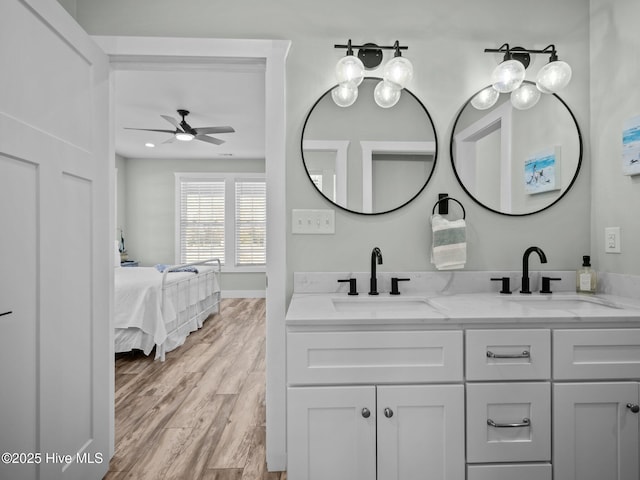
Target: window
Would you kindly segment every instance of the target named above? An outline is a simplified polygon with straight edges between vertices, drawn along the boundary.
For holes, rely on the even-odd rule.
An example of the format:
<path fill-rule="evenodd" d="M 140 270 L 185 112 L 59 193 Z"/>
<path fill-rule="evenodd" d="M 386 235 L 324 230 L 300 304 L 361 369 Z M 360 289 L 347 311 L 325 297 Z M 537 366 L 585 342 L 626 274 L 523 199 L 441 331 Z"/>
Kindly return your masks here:
<path fill-rule="evenodd" d="M 213 257 L 219 258 L 227 271 L 263 271 L 266 264 L 266 187 L 264 176 L 259 174 L 192 174 L 176 173 L 176 260 L 180 263 L 189 263 Z"/>
<path fill-rule="evenodd" d="M 254 181 L 236 180 L 235 187 L 235 260 L 237 266 L 252 265 L 266 265 L 266 251 L 265 247 L 266 233 L 266 185 L 264 181 Z"/>

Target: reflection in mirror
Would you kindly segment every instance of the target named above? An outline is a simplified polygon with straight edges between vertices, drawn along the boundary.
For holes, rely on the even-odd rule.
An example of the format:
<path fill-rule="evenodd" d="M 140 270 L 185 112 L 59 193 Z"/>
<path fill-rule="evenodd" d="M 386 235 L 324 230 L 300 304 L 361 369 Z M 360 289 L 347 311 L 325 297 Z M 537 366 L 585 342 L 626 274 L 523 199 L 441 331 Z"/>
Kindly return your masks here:
<path fill-rule="evenodd" d="M 558 95 L 542 95 L 539 101 L 533 108 L 526 110 L 516 110 L 511 104 L 509 95 L 503 94 L 491 109 L 479 110 L 472 105 L 473 96 L 462 108 L 454 125 L 451 140 L 451 154 L 454 170 L 461 185 L 473 199 L 481 205 L 495 212 L 510 215 L 527 215 L 541 211 L 555 203 L 569 190 L 578 174 L 582 158 L 582 141 L 580 131 L 572 112 Z"/>
<path fill-rule="evenodd" d="M 381 79 L 367 77 L 359 87 L 358 100 L 351 106 L 346 108 L 338 107 L 332 99 L 330 90 L 319 99 L 308 114 L 302 133 L 302 154 L 305 168 L 311 181 L 322 195 L 339 207 L 356 213 L 377 214 L 393 211 L 407 204 L 423 190 L 433 173 L 437 155 L 437 140 L 432 120 L 422 103 L 409 91 L 404 88 L 399 102 L 393 108 L 383 109 L 376 105 L 373 95 L 374 88 Z"/>

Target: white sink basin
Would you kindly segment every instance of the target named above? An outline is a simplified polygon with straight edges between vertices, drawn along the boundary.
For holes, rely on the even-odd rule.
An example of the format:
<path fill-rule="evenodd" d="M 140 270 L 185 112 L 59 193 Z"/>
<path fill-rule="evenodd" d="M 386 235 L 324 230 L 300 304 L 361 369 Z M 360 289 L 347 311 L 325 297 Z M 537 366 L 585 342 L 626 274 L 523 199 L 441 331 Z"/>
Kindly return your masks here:
<path fill-rule="evenodd" d="M 332 301 L 335 310 L 339 312 L 405 312 L 403 313 L 414 312 L 418 313 L 427 312 L 438 312 L 430 305 L 426 299 L 419 297 L 391 297 L 381 296 L 377 297 L 369 296 L 352 296 L 354 297 L 333 298 Z"/>
<path fill-rule="evenodd" d="M 566 310 L 587 312 L 596 312 L 604 310 L 619 309 L 622 307 L 599 298 L 582 295 L 543 295 L 539 294 L 521 295 L 503 296 L 506 301 L 515 302 L 533 308 L 551 310 Z"/>

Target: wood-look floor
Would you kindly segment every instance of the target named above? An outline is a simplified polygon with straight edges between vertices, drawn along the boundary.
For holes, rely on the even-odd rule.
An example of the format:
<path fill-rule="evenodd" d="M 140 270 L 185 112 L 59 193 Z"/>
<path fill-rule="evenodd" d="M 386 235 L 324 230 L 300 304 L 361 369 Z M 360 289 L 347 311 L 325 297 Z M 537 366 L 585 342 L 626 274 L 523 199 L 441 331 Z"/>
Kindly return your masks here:
<path fill-rule="evenodd" d="M 165 362 L 156 361 L 139 353 L 119 355 L 116 361 L 115 384 L 115 453 L 104 480 L 136 479 L 213 480 L 286 480 L 286 472 L 267 472 L 265 458 L 265 299 L 223 299 L 221 313 L 211 316 L 200 330 L 192 333 L 181 347 L 167 354 Z"/>

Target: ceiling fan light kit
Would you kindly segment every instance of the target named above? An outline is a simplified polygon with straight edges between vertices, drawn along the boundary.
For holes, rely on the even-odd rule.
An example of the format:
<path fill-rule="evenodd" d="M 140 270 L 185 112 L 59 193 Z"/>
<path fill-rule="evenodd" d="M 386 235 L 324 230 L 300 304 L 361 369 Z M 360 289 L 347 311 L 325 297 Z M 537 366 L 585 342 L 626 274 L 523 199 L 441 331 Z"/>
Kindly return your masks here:
<path fill-rule="evenodd" d="M 196 137 L 190 133 L 184 132 L 176 132 L 175 134 L 175 138 L 180 141 L 190 141 L 192 140 Z"/>
<path fill-rule="evenodd" d="M 132 130 L 157 132 L 164 133 L 169 133 L 173 135 L 163 143 L 172 143 L 175 139 L 184 142 L 188 142 L 194 139 L 217 145 L 220 145 L 226 141 L 215 137 L 208 136 L 211 134 L 232 133 L 236 131 L 230 126 L 193 127 L 186 122 L 185 117 L 189 115 L 190 111 L 178 108 L 177 112 L 182 118 L 181 122 L 173 117 L 166 115 L 160 115 L 175 127 L 175 130 L 163 129 L 153 129 L 133 128 L 125 127 L 125 129 Z"/>

